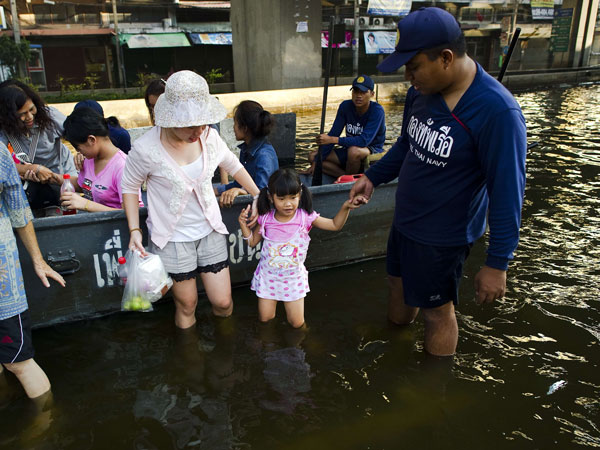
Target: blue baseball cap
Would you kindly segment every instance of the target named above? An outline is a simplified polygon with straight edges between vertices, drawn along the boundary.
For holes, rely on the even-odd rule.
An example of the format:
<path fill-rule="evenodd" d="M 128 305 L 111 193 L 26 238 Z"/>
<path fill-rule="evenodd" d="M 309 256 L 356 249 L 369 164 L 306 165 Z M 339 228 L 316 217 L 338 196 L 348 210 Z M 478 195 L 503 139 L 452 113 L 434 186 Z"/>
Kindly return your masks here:
<path fill-rule="evenodd" d="M 97 101 L 90 99 L 78 102 L 74 107 L 74 111 L 80 108 L 84 107 L 93 109 L 95 111 L 103 117 L 104 117 L 104 112 L 102 107 Z"/>
<path fill-rule="evenodd" d="M 435 7 L 424 7 L 410 13 L 403 19 L 398 22 L 398 26 L 395 51 L 376 67 L 380 72 L 393 72 L 405 64 L 420 51 L 432 48 L 452 42 L 461 35 L 461 29 L 459 24 L 452 14 L 442 9 Z"/>
<path fill-rule="evenodd" d="M 113 144 L 125 153 L 128 154 L 131 148 L 131 140 L 129 132 L 125 129 L 119 126 L 108 125 L 110 139 Z"/>
<path fill-rule="evenodd" d="M 368 76 L 366 75 L 360 75 L 354 79 L 352 83 L 352 89 L 357 88 L 364 92 L 368 91 L 369 90 L 373 91 L 374 89 L 374 83 L 372 79 Z"/>

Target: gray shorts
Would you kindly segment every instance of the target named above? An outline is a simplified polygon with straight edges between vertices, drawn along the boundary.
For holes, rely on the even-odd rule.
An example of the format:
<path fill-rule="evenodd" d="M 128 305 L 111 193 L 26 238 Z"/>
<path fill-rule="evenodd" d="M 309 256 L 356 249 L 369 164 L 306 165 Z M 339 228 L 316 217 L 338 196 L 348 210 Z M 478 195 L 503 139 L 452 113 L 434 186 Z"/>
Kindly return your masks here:
<path fill-rule="evenodd" d="M 216 273 L 228 266 L 227 236 L 214 231 L 200 240 L 185 242 L 168 242 L 164 248 L 160 249 L 150 240 L 149 251 L 160 256 L 166 270 L 175 281 L 181 281 L 195 277 L 197 273 L 206 272 L 211 272 Z"/>

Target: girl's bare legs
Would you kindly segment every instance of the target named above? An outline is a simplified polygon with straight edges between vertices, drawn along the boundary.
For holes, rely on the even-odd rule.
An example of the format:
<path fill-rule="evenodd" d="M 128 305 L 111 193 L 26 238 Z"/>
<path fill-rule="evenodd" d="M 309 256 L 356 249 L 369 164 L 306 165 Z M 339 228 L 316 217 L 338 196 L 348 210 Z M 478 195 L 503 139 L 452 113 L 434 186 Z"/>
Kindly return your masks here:
<path fill-rule="evenodd" d="M 258 298 L 258 304 L 259 320 L 262 322 L 267 322 L 275 318 L 276 312 L 277 300 Z"/>
<path fill-rule="evenodd" d="M 175 323 L 178 328 L 185 329 L 193 326 L 196 322 L 195 314 L 198 298 L 196 279 L 192 278 L 184 281 L 174 281 L 173 284 L 172 291 L 176 308 L 175 317 Z"/>
<path fill-rule="evenodd" d="M 200 274 L 207 296 L 211 304 L 214 315 L 221 317 L 227 317 L 232 314 L 233 308 L 231 285 L 229 268 L 227 267 L 216 273 L 211 273 L 209 272 Z"/>
<path fill-rule="evenodd" d="M 294 328 L 300 328 L 305 326 L 304 311 L 304 298 L 294 301 L 288 302 L 284 302 L 286 313 L 288 323 Z"/>
<path fill-rule="evenodd" d="M 15 363 L 7 363 L 3 365 L 7 370 L 11 372 L 17 377 L 24 389 L 28 397 L 33 399 L 41 396 L 50 390 L 50 383 L 45 373 L 33 359 L 29 359 L 24 361 Z"/>

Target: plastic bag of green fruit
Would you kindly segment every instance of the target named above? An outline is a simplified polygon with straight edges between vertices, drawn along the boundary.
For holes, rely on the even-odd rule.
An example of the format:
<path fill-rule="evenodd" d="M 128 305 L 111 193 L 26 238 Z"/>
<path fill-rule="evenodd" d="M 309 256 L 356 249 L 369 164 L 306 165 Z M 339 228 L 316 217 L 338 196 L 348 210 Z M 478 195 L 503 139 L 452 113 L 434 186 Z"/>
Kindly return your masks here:
<path fill-rule="evenodd" d="M 129 311 L 133 311 L 148 312 L 153 310 L 152 303 L 148 300 L 141 296 L 135 296 L 125 300 L 122 304 L 122 310 Z"/>
<path fill-rule="evenodd" d="M 152 303 L 148 293 L 145 289 L 146 282 L 144 272 L 140 269 L 144 259 L 140 253 L 136 251 L 131 251 L 127 263 L 127 282 L 124 289 L 121 306 L 122 311 L 129 311 L 148 312 L 153 310 Z"/>

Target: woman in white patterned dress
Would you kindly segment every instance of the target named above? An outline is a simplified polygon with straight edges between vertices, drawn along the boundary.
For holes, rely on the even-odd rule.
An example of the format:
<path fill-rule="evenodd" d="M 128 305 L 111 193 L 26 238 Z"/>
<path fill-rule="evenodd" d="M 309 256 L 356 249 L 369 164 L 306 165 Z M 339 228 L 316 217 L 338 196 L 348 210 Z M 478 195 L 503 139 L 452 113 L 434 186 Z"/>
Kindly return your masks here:
<path fill-rule="evenodd" d="M 142 231 L 139 226 L 138 191 L 143 182 L 147 181 L 149 250 L 159 255 L 174 281 L 173 292 L 176 308 L 175 325 L 185 330 L 196 323 L 195 312 L 198 299 L 196 277 L 199 273 L 215 316 L 227 317 L 231 314 L 233 307 L 228 261 L 227 240 L 228 231 L 223 223 L 211 180 L 216 167 L 222 167 L 251 194 L 257 198 L 259 191 L 252 179 L 215 130 L 207 125 L 220 122 L 226 115 L 225 107 L 209 94 L 205 79 L 191 71 L 181 71 L 169 76 L 164 93 L 159 97 L 155 106 L 155 126 L 134 143 L 128 157 L 122 180 L 123 200 L 130 231 L 130 248 L 145 252 L 142 243 Z"/>

